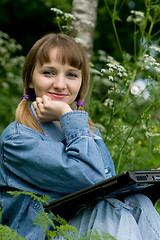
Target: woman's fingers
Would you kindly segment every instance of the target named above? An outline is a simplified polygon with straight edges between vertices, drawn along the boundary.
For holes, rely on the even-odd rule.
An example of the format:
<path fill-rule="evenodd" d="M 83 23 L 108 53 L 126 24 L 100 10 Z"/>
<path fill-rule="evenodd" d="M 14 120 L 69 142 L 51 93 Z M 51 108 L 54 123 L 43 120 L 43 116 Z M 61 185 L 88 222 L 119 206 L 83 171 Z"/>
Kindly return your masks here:
<path fill-rule="evenodd" d="M 72 110 L 69 105 L 64 102 L 58 101 L 52 101 L 50 97 L 46 95 L 45 94 L 42 98 L 38 97 L 36 99 L 33 103 L 34 108 L 37 114 L 38 119 L 40 122 L 57 121 L 61 115 L 67 112 L 73 111 Z"/>
<path fill-rule="evenodd" d="M 32 103 L 35 110 L 36 110 L 38 106 L 37 107 L 37 102 L 35 101 Z"/>

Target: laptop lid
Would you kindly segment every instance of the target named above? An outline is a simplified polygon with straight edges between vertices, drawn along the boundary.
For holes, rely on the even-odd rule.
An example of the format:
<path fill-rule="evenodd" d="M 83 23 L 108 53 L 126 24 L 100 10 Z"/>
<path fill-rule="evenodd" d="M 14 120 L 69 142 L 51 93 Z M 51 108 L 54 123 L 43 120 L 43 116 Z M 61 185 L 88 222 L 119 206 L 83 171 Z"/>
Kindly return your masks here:
<path fill-rule="evenodd" d="M 52 211 L 56 216 L 57 214 L 63 218 L 68 219 L 75 215 L 76 212 L 81 208 L 89 206 L 94 203 L 98 201 L 104 197 L 111 197 L 120 198 L 127 195 L 138 192 L 142 192 L 142 194 L 144 190 L 151 189 L 154 185 L 154 191 L 156 186 L 160 189 L 160 170 L 139 170 L 137 171 L 127 171 L 108 179 L 88 187 L 73 193 L 51 202 L 45 206 L 45 211 Z"/>

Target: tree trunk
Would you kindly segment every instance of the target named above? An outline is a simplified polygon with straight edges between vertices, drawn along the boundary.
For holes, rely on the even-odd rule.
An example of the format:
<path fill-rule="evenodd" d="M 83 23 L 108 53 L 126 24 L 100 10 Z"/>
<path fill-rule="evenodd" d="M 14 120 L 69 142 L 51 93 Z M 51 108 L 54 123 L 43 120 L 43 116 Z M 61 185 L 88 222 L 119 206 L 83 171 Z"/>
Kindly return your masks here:
<path fill-rule="evenodd" d="M 96 22 L 97 16 L 97 12 L 98 0 L 73 0 L 72 5 L 72 13 L 76 18 L 73 22 L 73 29 L 71 33 L 71 36 L 80 40 L 80 42 L 84 48 L 89 59 L 90 60 L 91 60 L 93 52 L 93 38 Z"/>

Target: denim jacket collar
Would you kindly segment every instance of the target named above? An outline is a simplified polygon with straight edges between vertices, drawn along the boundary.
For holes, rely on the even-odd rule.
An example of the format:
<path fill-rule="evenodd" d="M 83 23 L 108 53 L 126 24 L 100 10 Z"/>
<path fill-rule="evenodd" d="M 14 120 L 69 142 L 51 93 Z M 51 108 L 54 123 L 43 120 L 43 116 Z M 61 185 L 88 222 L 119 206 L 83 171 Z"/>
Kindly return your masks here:
<path fill-rule="evenodd" d="M 51 140 L 58 141 L 62 141 L 65 137 L 63 132 L 54 121 L 52 122 L 47 122 L 43 123 L 39 122 L 36 112 L 34 109 L 33 105 L 31 104 L 30 106 L 33 113 L 41 127 L 43 131 L 45 136 L 49 137 Z"/>

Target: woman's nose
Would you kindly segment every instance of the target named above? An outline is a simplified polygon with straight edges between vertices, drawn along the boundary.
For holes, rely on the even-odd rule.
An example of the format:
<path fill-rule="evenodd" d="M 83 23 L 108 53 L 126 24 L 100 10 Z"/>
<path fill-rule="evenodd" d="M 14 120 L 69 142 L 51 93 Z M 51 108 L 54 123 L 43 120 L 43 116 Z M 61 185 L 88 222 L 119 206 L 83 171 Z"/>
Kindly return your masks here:
<path fill-rule="evenodd" d="M 57 75 L 54 79 L 53 86 L 55 89 L 61 89 L 59 90 L 64 89 L 66 88 L 66 85 L 65 76 L 61 75 Z"/>

